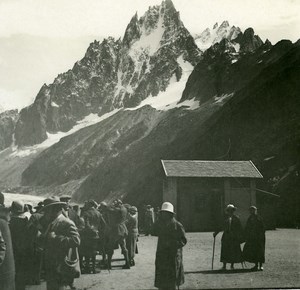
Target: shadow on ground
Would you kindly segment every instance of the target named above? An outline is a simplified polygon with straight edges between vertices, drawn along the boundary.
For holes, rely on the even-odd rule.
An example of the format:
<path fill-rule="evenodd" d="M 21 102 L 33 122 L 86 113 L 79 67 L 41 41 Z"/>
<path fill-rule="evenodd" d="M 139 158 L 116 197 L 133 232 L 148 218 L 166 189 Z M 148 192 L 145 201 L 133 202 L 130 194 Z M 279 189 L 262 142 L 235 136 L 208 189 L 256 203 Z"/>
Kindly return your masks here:
<path fill-rule="evenodd" d="M 194 271 L 186 271 L 185 274 L 218 274 L 231 274 L 244 273 L 253 272 L 253 270 L 249 269 L 243 269 L 225 270 L 220 269 L 218 270 L 212 270 Z"/>

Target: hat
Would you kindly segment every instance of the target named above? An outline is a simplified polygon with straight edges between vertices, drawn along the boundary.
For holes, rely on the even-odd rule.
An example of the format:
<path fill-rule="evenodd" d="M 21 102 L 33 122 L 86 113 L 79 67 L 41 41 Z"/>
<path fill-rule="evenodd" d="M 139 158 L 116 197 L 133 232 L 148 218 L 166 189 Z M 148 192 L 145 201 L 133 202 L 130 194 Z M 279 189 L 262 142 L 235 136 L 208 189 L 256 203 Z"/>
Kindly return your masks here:
<path fill-rule="evenodd" d="M 71 200 L 72 197 L 68 195 L 64 195 L 59 198 L 61 200 L 59 201 L 63 201 L 62 202 Z"/>
<path fill-rule="evenodd" d="M 61 202 L 59 198 L 55 196 L 52 196 L 52 197 L 45 199 L 43 202 L 44 205 L 43 210 L 50 208 L 51 206 L 60 205 L 62 207 L 66 205 L 66 203 L 65 202 Z"/>
<path fill-rule="evenodd" d="M 97 208 L 99 206 L 97 202 L 96 201 L 91 199 L 91 200 L 88 201 L 88 204 L 89 206 Z"/>
<path fill-rule="evenodd" d="M 135 206 L 131 206 L 129 209 L 129 211 L 134 213 L 138 212 L 137 208 Z"/>
<path fill-rule="evenodd" d="M 232 204 L 228 204 L 226 208 L 226 210 L 231 210 L 235 211 L 237 208 Z"/>
<path fill-rule="evenodd" d="M 250 209 L 258 210 L 257 209 L 257 207 L 255 206 L 250 206 L 249 210 Z"/>
<path fill-rule="evenodd" d="M 13 201 L 11 206 L 10 208 L 11 212 L 16 213 L 23 213 L 24 211 L 24 203 L 20 201 Z"/>
<path fill-rule="evenodd" d="M 43 201 L 39 201 L 41 202 L 38 202 L 37 206 L 33 207 L 36 209 L 39 209 L 43 207 L 44 206 Z"/>
<path fill-rule="evenodd" d="M 174 214 L 175 213 L 174 210 L 174 206 L 169 202 L 164 202 L 162 205 L 162 206 L 160 211 L 164 211 L 169 212 Z"/>

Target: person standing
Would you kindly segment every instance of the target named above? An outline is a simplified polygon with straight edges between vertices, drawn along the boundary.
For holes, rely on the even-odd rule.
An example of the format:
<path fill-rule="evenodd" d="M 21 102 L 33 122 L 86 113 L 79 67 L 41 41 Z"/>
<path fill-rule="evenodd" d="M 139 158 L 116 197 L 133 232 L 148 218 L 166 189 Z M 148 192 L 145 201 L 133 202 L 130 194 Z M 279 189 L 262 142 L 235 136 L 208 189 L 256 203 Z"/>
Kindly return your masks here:
<path fill-rule="evenodd" d="M 243 259 L 248 262 L 255 263 L 255 266 L 251 269 L 255 271 L 259 270 L 263 272 L 263 264 L 265 261 L 265 229 L 263 221 L 261 217 L 257 213 L 257 209 L 254 205 L 249 208 L 250 215 L 247 221 L 245 229 L 245 238 L 246 242 L 243 251 Z"/>
<path fill-rule="evenodd" d="M 228 204 L 225 211 L 226 212 L 226 216 L 224 224 L 224 230 L 221 241 L 221 261 L 223 264 L 222 270 L 226 270 L 227 263 L 231 263 L 231 269 L 234 269 L 234 263 L 239 263 L 243 262 L 241 249 L 240 245 L 243 241 L 243 233 L 242 226 L 240 220 L 238 216 L 234 214 L 237 208 L 233 204 Z M 218 231 L 213 234 L 214 237 L 216 237 L 219 232 Z"/>
<path fill-rule="evenodd" d="M 133 206 L 129 208 L 128 213 L 126 224 L 128 231 L 128 235 L 126 239 L 126 244 L 128 251 L 130 266 L 135 266 L 135 262 L 134 258 L 136 253 L 137 248 L 138 230 L 138 218 L 137 207 Z"/>
<path fill-rule="evenodd" d="M 5 255 L 4 255 L 3 246 L 2 244 L 2 252 L 1 256 L 4 256 L 3 260 L 0 266 L 0 290 L 15 290 L 15 266 L 13 252 L 12 242 L 11 235 L 9 227 L 9 211 L 4 205 L 4 196 L 0 191 L 0 229 L 3 239 L 5 243 Z"/>
<path fill-rule="evenodd" d="M 130 264 L 127 247 L 126 246 L 126 239 L 128 232 L 126 225 L 127 214 L 127 210 L 123 204 L 121 200 L 118 199 L 113 202 L 112 206 L 108 207 L 107 210 L 109 222 L 107 248 L 107 259 L 108 269 L 111 269 L 111 262 L 114 251 L 116 247 L 120 246 L 125 260 L 125 264 L 122 269 L 130 269 Z"/>
<path fill-rule="evenodd" d="M 154 225 L 154 216 L 153 207 L 152 209 L 151 205 L 147 205 L 145 213 L 144 223 L 145 229 L 144 228 L 146 237 L 147 236 L 151 234 L 153 223 Z"/>
<path fill-rule="evenodd" d="M 11 213 L 11 217 L 9 226 L 10 228 L 14 255 L 16 275 L 15 276 L 15 284 L 17 290 L 25 290 L 26 285 L 30 275 L 29 267 L 30 268 L 29 262 L 31 254 L 31 244 L 29 232 L 29 222 L 28 218 L 25 214 L 24 209 L 24 204 L 20 201 L 13 201 L 10 209 Z"/>
<path fill-rule="evenodd" d="M 63 209 L 66 204 L 62 202 L 56 197 L 52 197 L 45 200 L 43 209 L 45 217 L 49 223 L 49 225 L 46 231 L 41 238 L 43 240 L 45 252 L 45 262 L 46 276 L 47 290 L 64 290 L 66 285 L 70 285 L 74 277 L 70 277 L 65 273 L 61 273 L 59 270 L 64 263 L 64 261 L 70 249 L 76 250 L 80 244 L 80 238 L 76 227 L 73 221 L 63 215 Z"/>
<path fill-rule="evenodd" d="M 160 214 L 158 221 L 154 224 L 152 233 L 154 236 L 158 236 L 155 264 L 155 287 L 162 290 L 171 290 L 175 289 L 184 283 L 183 255 L 182 250 L 183 246 L 185 246 L 187 242 L 183 225 L 176 220 L 174 216 L 174 208 L 172 204 L 168 202 L 164 202 L 161 207 Z"/>

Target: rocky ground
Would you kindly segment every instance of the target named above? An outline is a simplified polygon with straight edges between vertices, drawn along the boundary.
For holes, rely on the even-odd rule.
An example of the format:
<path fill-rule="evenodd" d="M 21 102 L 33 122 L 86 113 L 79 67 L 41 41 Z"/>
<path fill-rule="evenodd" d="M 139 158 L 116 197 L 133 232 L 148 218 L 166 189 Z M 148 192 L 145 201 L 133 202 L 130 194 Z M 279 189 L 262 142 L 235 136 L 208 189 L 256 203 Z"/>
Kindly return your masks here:
<path fill-rule="evenodd" d="M 300 287 L 300 230 L 277 229 L 279 230 L 267 232 L 266 258 L 266 263 L 263 272 L 251 272 L 249 269 L 253 266 L 247 262 L 246 268 L 243 269 L 241 265 L 236 265 L 236 271 L 219 272 L 221 265 L 219 262 L 220 252 L 220 241 L 221 235 L 217 236 L 214 270 L 211 270 L 212 244 L 213 242 L 212 233 L 187 233 L 188 243 L 184 249 L 185 284 L 180 287 L 180 289 L 213 289 L 228 288 L 226 289 L 239 288 L 296 288 Z M 139 240 L 139 253 L 136 258 L 136 266 L 129 270 L 122 270 L 120 266 L 123 262 L 117 261 L 113 262 L 113 268 L 110 273 L 106 270 L 102 270 L 99 274 L 91 275 L 82 275 L 75 283 L 77 289 L 143 289 L 154 289 L 153 283 L 154 279 L 154 266 L 156 242 L 157 238 L 141 236 Z M 27 287 L 28 290 L 41 290 L 46 289 L 44 282 L 41 286 Z M 115 256 L 116 260 L 121 257 L 118 250 Z"/>

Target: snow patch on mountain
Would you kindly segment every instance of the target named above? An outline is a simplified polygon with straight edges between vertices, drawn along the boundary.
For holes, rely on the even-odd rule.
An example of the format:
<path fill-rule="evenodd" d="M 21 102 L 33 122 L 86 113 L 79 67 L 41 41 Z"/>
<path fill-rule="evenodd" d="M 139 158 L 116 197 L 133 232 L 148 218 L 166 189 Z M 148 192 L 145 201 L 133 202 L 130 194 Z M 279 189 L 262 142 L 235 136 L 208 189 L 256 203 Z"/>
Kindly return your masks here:
<path fill-rule="evenodd" d="M 163 17 L 160 12 L 158 21 L 157 26 L 156 28 L 149 31 L 146 29 L 144 25 L 143 26 L 141 30 L 141 36 L 139 40 L 138 40 L 134 43 L 133 44 L 129 53 L 133 60 L 138 61 L 139 61 L 139 56 L 143 53 L 147 52 L 148 55 L 151 56 L 160 48 L 160 42 L 164 33 L 163 18 Z"/>
<path fill-rule="evenodd" d="M 47 132 L 47 136 L 48 138 L 43 142 L 39 144 L 31 146 L 21 147 L 20 148 L 16 147 L 13 148 L 13 152 L 9 155 L 12 157 L 24 157 L 35 153 L 43 150 L 50 147 L 60 141 L 61 139 L 62 138 L 72 134 L 84 128 L 98 123 L 112 116 L 117 113 L 121 109 L 116 109 L 114 110 L 109 112 L 101 116 L 99 116 L 96 114 L 90 114 L 80 121 L 78 121 L 76 125 L 70 130 L 67 132 L 58 132 L 54 134 Z"/>
<path fill-rule="evenodd" d="M 158 110 L 163 110 L 163 111 L 181 107 L 185 107 L 189 108 L 193 110 L 199 107 L 199 102 L 194 100 L 189 100 L 185 102 L 179 103 L 188 78 L 194 68 L 190 63 L 184 60 L 182 54 L 177 60 L 182 70 L 182 76 L 178 82 L 175 75 L 175 73 L 170 80 L 169 85 L 166 90 L 161 92 L 156 96 L 150 96 L 141 102 L 137 107 L 132 108 L 128 108 L 125 110 L 135 110 L 147 105 L 149 105 L 154 108 Z"/>

